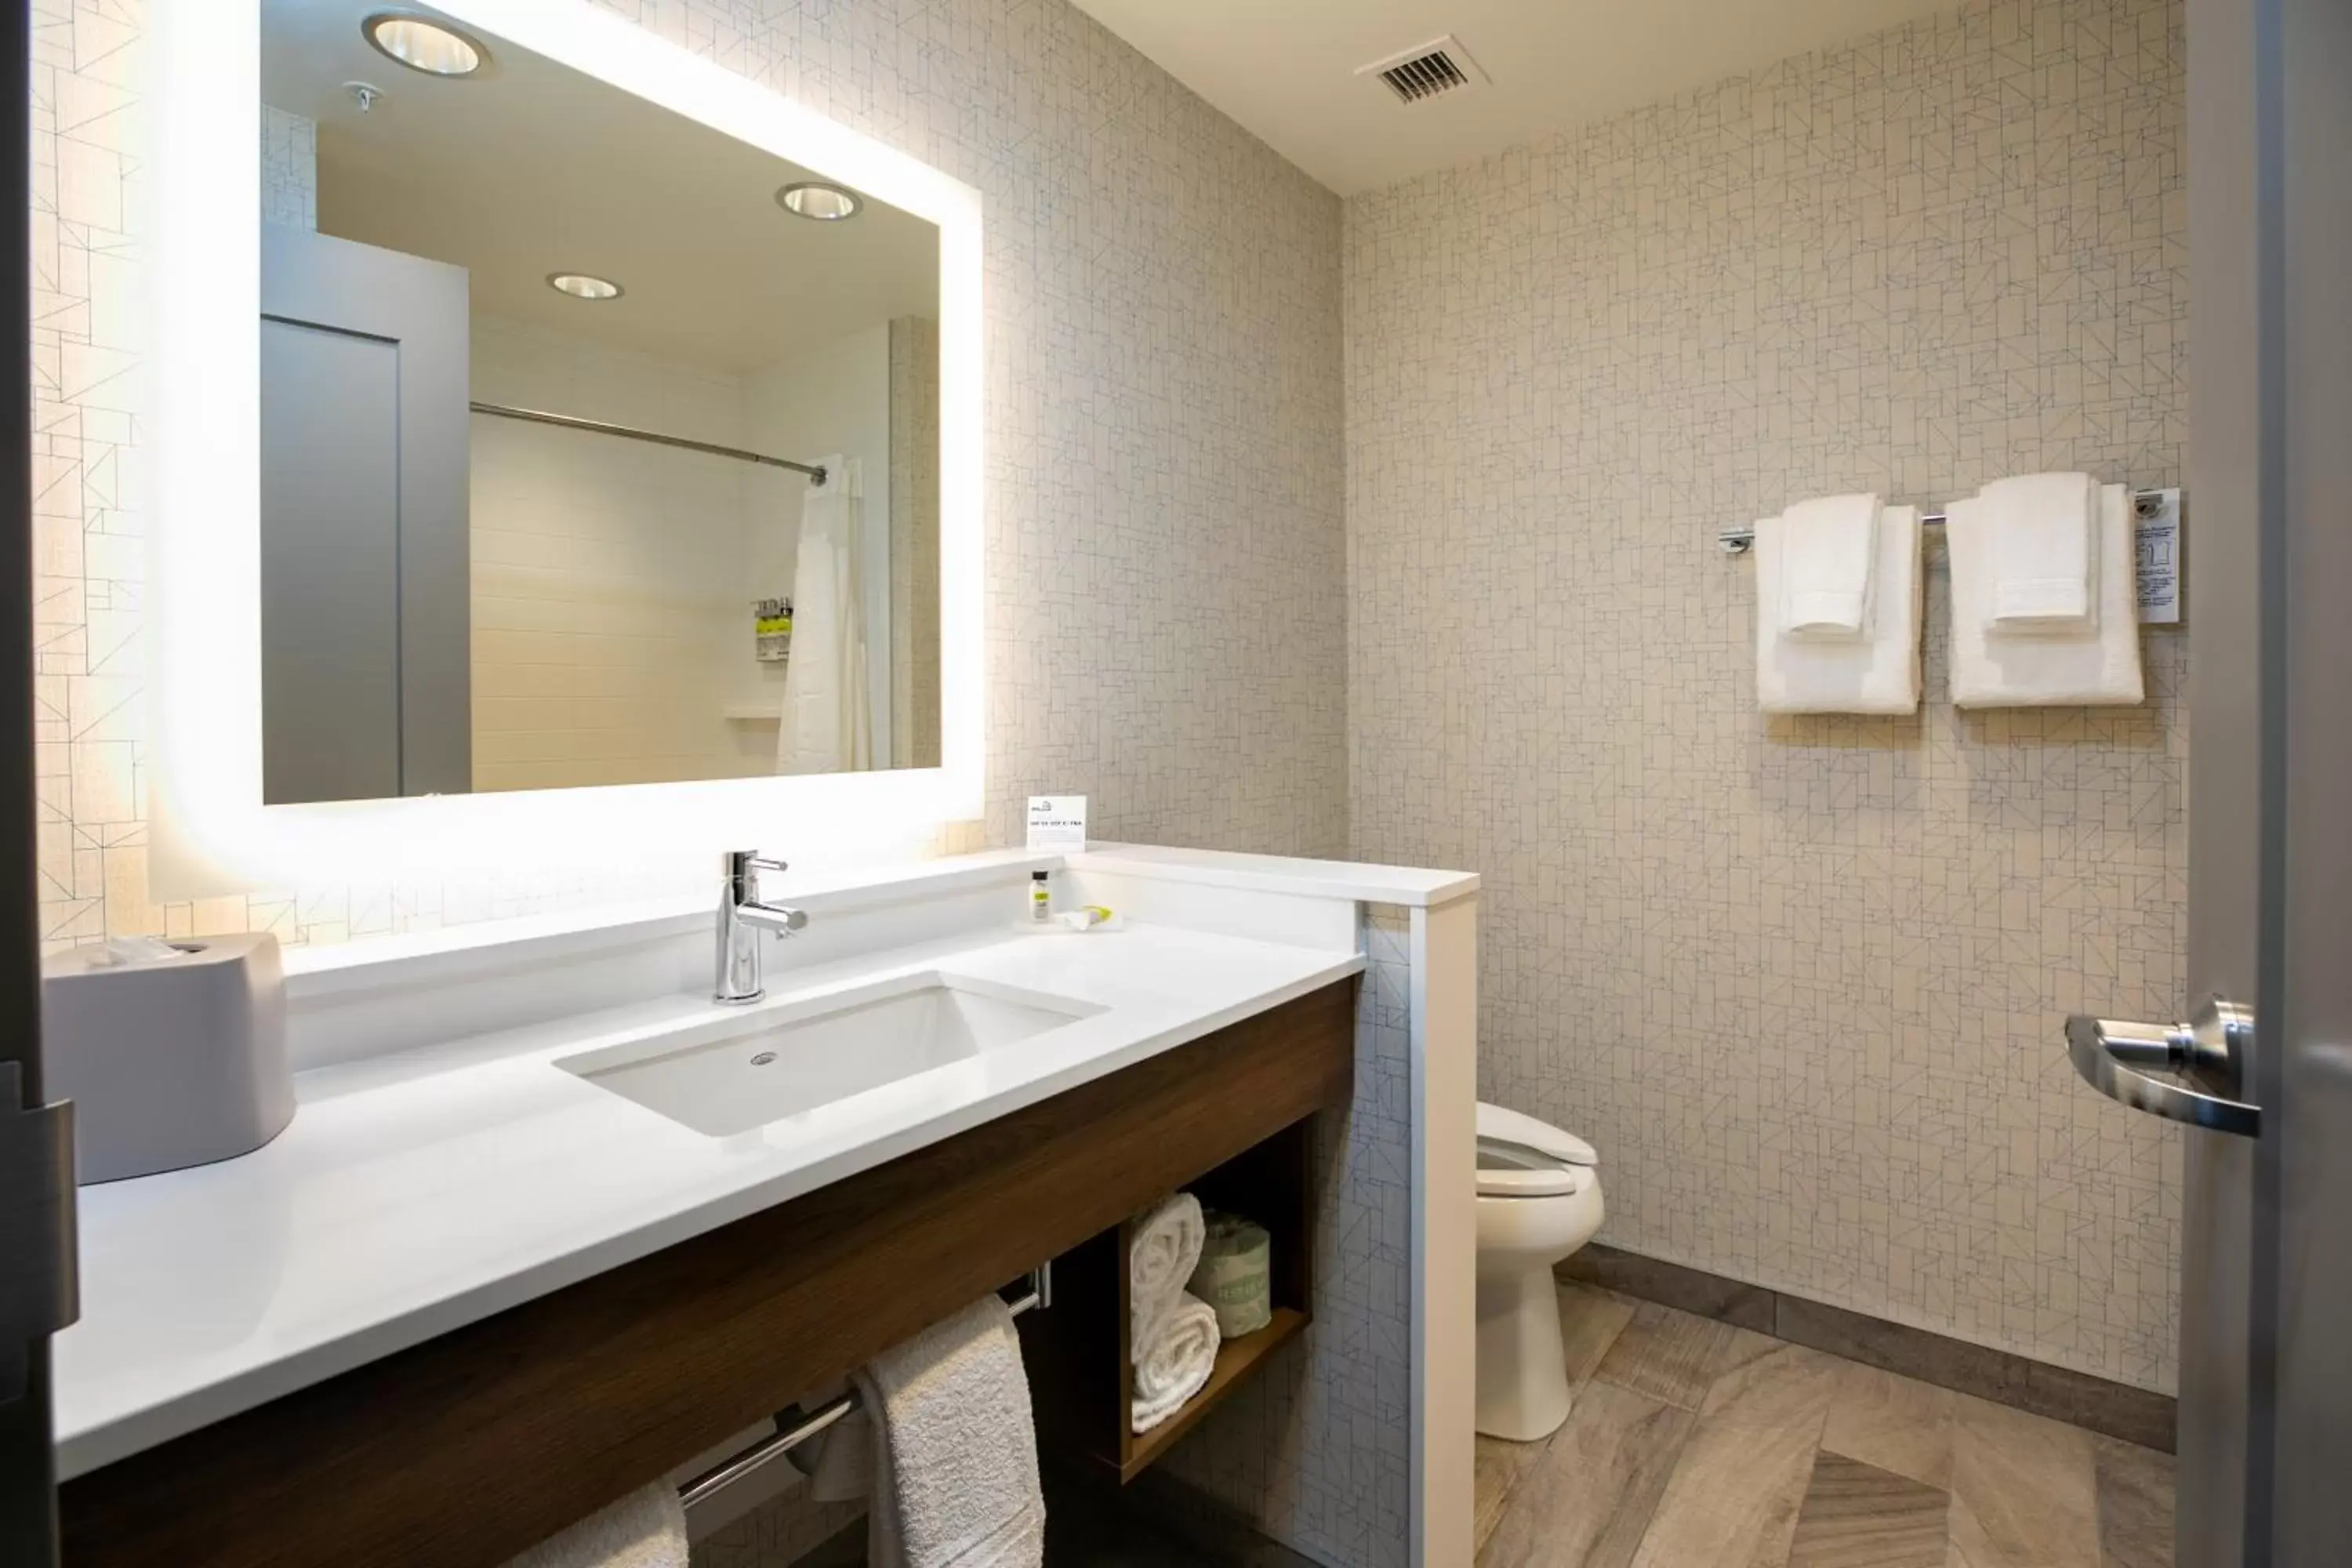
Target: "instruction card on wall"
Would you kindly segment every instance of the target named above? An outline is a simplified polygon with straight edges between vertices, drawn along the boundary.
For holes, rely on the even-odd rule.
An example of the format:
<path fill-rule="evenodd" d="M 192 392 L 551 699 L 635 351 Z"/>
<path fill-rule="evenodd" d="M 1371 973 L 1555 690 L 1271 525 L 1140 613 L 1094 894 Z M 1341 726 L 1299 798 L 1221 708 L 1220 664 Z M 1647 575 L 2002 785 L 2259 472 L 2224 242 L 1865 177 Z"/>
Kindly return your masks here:
<path fill-rule="evenodd" d="M 2169 489 L 2141 497 L 2137 521 L 2137 597 L 2138 620 L 2145 625 L 2177 625 L 2181 618 L 2180 489 Z"/>
<path fill-rule="evenodd" d="M 1029 796 L 1026 847 L 1030 850 L 1082 850 L 1086 847 L 1087 797 L 1084 795 Z"/>

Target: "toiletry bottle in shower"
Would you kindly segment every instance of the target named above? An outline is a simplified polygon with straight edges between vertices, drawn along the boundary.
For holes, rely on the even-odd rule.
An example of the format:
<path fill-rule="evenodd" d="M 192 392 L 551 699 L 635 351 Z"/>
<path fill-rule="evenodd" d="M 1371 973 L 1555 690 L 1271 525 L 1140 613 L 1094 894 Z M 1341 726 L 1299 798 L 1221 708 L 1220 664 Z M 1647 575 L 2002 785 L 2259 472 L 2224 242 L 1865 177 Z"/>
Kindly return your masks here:
<path fill-rule="evenodd" d="M 1049 922 L 1051 912 L 1050 889 L 1047 870 L 1033 871 L 1029 896 L 1030 912 L 1033 922 L 1042 924 Z"/>

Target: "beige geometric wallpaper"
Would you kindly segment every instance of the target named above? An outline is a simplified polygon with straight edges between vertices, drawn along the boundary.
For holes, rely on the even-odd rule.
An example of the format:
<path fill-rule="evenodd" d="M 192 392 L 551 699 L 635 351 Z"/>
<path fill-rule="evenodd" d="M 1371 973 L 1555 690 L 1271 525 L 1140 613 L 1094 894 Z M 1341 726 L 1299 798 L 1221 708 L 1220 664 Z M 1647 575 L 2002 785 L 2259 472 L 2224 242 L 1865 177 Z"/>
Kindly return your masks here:
<path fill-rule="evenodd" d="M 1342 851 L 1346 805 L 1339 201 L 1068 5 L 1013 1 L 629 0 L 612 8 L 808 106 L 910 153 L 977 187 L 984 198 L 990 840 L 1010 841 L 1029 793 L 1086 791 L 1102 836 L 1305 854 Z M 35 0 L 35 353 L 41 895 L 45 937 L 60 944 L 125 931 L 275 929 L 286 941 L 320 941 L 525 912 L 652 890 L 597 878 L 305 889 L 163 908 L 149 897 L 145 869 L 142 620 L 145 553 L 138 486 L 138 242 L 125 197 L 135 179 L 147 0 Z"/>
<path fill-rule="evenodd" d="M 1765 720 L 1754 704 L 1752 563 L 1718 553 L 1715 532 L 1806 496 L 1873 486 L 1907 501 L 1948 499 L 2000 474 L 2064 467 L 2146 486 L 2180 483 L 2185 413 L 2182 24 L 2178 0 L 1994 0 L 1776 66 L 1601 124 L 1349 201 L 1347 276 L 1352 844 L 1361 858 L 1476 868 L 1482 884 L 1481 1091 L 1586 1135 L 1601 1152 L 1613 1243 L 2154 1388 L 2172 1385 L 2179 1147 L 2161 1123 L 2115 1106 L 2074 1080 L 2055 1033 L 2070 1008 L 2164 1017 L 2182 996 L 2186 633 L 2144 635 L 2151 700 L 2141 709 L 1958 713 L 1943 697 L 1948 605 L 1941 544 L 1931 545 L 1926 709 L 1915 718 Z"/>

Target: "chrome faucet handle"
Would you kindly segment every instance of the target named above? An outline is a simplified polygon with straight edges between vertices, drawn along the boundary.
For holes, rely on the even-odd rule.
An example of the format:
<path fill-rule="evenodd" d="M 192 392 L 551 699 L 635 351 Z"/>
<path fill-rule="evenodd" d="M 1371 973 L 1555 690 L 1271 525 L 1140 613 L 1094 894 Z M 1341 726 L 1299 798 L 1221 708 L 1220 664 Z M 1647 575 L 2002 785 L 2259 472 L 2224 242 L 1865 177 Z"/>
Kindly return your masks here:
<path fill-rule="evenodd" d="M 768 871 L 782 872 L 789 869 L 789 863 L 780 858 L 765 857 L 750 850 L 728 851 L 723 858 L 722 871 L 731 881 L 748 881 L 759 872 Z"/>

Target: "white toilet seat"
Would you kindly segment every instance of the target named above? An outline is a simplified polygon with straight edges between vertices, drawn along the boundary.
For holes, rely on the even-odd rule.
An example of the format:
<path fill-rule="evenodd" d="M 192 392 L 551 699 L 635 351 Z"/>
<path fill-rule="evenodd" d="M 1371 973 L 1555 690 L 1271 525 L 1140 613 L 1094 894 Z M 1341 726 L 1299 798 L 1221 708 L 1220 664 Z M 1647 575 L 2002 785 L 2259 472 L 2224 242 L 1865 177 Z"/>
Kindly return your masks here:
<path fill-rule="evenodd" d="M 1476 1193 L 1479 1197 L 1513 1198 L 1559 1197 L 1579 1194 L 1597 1181 L 1598 1154 L 1586 1141 L 1536 1119 L 1503 1107 L 1479 1102 L 1476 1108 Z"/>
<path fill-rule="evenodd" d="M 1592 1145 L 1580 1137 L 1530 1116 L 1497 1105 L 1477 1102 L 1475 1133 L 1482 1145 L 1488 1143 L 1508 1145 L 1543 1155 L 1561 1164 L 1589 1167 L 1597 1166 L 1600 1159 Z"/>
<path fill-rule="evenodd" d="M 1494 1142 L 1482 1139 L 1477 1143 L 1476 1194 L 1481 1198 L 1514 1199 L 1566 1196 L 1580 1192 L 1592 1176 L 1587 1169 L 1563 1163 L 1513 1144 Z"/>

